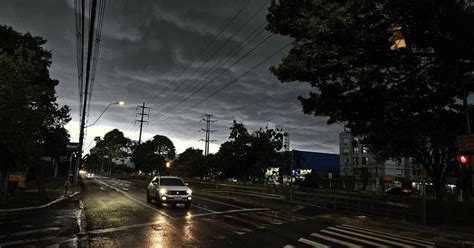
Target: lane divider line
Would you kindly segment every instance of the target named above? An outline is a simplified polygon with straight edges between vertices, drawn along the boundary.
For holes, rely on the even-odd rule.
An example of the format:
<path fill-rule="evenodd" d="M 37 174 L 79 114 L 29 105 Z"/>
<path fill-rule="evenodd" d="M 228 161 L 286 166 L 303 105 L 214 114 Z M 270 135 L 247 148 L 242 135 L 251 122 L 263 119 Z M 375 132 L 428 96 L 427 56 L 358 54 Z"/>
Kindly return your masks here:
<path fill-rule="evenodd" d="M 176 219 L 176 218 L 168 214 L 149 205 L 137 200 L 134 198 L 130 196 L 125 192 L 113 186 L 107 184 L 107 183 L 100 181 L 97 182 L 101 183 L 106 186 L 113 189 L 118 192 L 122 194 L 127 198 L 144 206 L 162 214 L 163 215 L 171 219 Z"/>
<path fill-rule="evenodd" d="M 232 207 L 240 209 L 245 209 L 245 208 L 238 206 L 222 202 L 201 197 L 193 196 L 195 198 L 203 200 L 212 202 L 223 205 Z"/>
<path fill-rule="evenodd" d="M 192 206 L 206 211 L 213 213 L 217 212 L 210 209 L 196 205 L 197 204 L 193 204 Z"/>

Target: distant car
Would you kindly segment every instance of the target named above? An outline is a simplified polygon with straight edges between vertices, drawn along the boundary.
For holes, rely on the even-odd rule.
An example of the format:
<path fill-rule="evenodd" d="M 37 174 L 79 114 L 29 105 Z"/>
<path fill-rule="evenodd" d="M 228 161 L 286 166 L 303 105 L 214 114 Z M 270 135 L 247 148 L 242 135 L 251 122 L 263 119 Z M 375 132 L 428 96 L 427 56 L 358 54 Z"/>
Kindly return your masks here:
<path fill-rule="evenodd" d="M 412 192 L 409 189 L 400 187 L 396 187 L 386 190 L 386 194 L 391 195 L 407 196 Z"/>
<path fill-rule="evenodd" d="M 185 204 L 186 209 L 190 207 L 192 202 L 192 191 L 182 179 L 178 177 L 168 176 L 157 176 L 152 179 L 147 188 L 147 202 L 151 203 L 153 199 L 159 207 L 164 203 L 178 204 L 180 203 Z"/>
<path fill-rule="evenodd" d="M 89 172 L 88 174 L 87 172 L 87 176 L 86 174 L 87 178 L 94 178 L 94 173 Z"/>

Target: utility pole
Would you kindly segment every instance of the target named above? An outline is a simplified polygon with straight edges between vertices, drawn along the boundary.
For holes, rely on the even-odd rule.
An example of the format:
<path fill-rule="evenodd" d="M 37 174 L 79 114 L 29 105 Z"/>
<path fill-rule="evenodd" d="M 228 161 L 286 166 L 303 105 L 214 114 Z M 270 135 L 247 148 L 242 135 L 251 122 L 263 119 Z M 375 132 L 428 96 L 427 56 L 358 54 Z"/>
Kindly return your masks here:
<path fill-rule="evenodd" d="M 86 71 L 85 90 L 82 105 L 82 110 L 80 126 L 79 139 L 78 151 L 78 155 L 74 171 L 73 179 L 73 183 L 76 184 L 78 180 L 78 176 L 79 168 L 81 165 L 82 153 L 84 138 L 84 134 L 86 115 L 88 98 L 89 94 L 90 69 L 91 65 L 91 58 L 93 46 L 94 31 L 96 12 L 97 0 L 92 0 L 92 6 L 90 20 L 88 42 L 88 49 L 87 58 Z"/>
<path fill-rule="evenodd" d="M 142 103 L 144 104 L 137 106 L 137 110 L 141 109 L 141 112 L 138 112 L 137 115 L 140 115 L 140 120 L 137 120 L 135 121 L 140 123 L 140 127 L 139 138 L 138 144 L 141 144 L 142 131 L 143 125 L 144 122 L 148 123 L 148 121 L 146 120 L 144 120 L 144 116 L 147 116 L 148 119 L 149 113 L 149 107 L 147 107 L 145 106 L 145 102 Z M 145 113 L 145 110 L 148 110 L 148 113 Z"/>
<path fill-rule="evenodd" d="M 211 119 L 212 115 L 208 114 L 205 115 L 206 118 L 201 120 L 206 122 L 206 128 L 204 129 L 199 130 L 205 132 L 205 139 L 202 139 L 200 140 L 205 142 L 204 156 L 205 155 L 206 157 L 209 153 L 209 144 L 210 142 L 214 142 L 217 140 L 210 140 L 210 133 L 217 131 L 215 130 L 211 130 L 211 123 L 213 123 L 217 121 L 218 120 L 213 120 Z"/>

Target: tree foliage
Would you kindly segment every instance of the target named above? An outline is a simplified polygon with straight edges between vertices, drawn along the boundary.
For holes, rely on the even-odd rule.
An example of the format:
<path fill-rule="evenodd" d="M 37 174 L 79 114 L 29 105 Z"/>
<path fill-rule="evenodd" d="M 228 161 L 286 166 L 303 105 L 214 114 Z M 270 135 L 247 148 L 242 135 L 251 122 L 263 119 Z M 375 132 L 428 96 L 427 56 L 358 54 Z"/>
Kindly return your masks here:
<path fill-rule="evenodd" d="M 113 164 L 112 160 L 118 159 L 122 159 L 127 158 L 131 156 L 131 151 L 133 143 L 130 139 L 124 136 L 123 132 L 117 129 L 113 129 L 104 135 L 104 138 L 98 137 L 95 138 L 96 145 L 91 149 L 86 161 L 87 167 L 96 169 L 100 167 L 100 168 L 107 169 L 111 174 L 112 164 Z"/>
<path fill-rule="evenodd" d="M 299 97 L 304 113 L 330 117 L 328 123 L 341 122 L 355 135 L 360 136 L 380 158 L 407 156 L 416 158 L 426 169 L 439 193 L 451 167 L 456 149 L 456 135 L 465 130 L 461 101 L 465 89 L 470 92 L 474 86 L 473 74 L 474 70 L 474 29 L 466 29 L 466 25 L 474 22 L 474 7 L 469 1 L 455 0 L 440 1 L 434 0 L 408 1 L 390 0 L 365 1 L 361 0 L 333 1 L 323 0 L 311 1 L 282 0 L 277 2 L 273 1 L 269 9 L 267 29 L 271 32 L 291 37 L 293 46 L 279 65 L 271 67 L 271 71 L 283 82 L 307 82 L 315 89 L 306 97 Z M 391 52 L 387 28 L 394 22 L 399 22 L 408 46 L 404 49 Z"/>
<path fill-rule="evenodd" d="M 136 170 L 140 170 L 144 172 L 151 172 L 156 171 L 161 173 L 165 172 L 165 165 L 166 161 L 173 160 L 176 154 L 174 145 L 168 137 L 160 135 L 155 135 L 152 139 L 145 142 L 139 145 L 137 145 L 132 153 L 132 161 L 134 162 Z"/>
<path fill-rule="evenodd" d="M 40 178 L 43 169 L 39 159 L 41 155 L 58 156 L 65 148 L 69 136 L 64 126 L 70 119 L 68 106 L 60 107 L 56 102 L 55 87 L 59 81 L 50 78 L 49 69 L 51 62 L 51 53 L 42 47 L 47 42 L 44 38 L 34 37 L 29 34 L 21 34 L 9 27 L 0 26 L 0 164 L 3 170 L 2 174 L 5 175 L 7 170 L 17 166 L 26 165 L 30 167 L 36 176 L 40 190 L 40 197 L 45 196 Z"/>
<path fill-rule="evenodd" d="M 175 173 L 181 176 L 189 177 L 202 177 L 209 172 L 209 166 L 206 166 L 205 160 L 203 155 L 203 151 L 199 149 L 189 148 L 179 155 L 178 159 L 174 163 L 172 168 Z"/>
<path fill-rule="evenodd" d="M 278 158 L 277 151 L 282 148 L 283 134 L 275 132 L 274 130 L 258 130 L 252 135 L 250 134 L 242 123 L 238 123 L 234 120 L 233 125 L 230 129 L 229 141 L 222 144 L 218 153 L 218 156 L 222 164 L 222 174 L 219 176 L 228 178 L 233 177 L 241 180 L 256 179 L 263 179 L 267 168 L 275 166 Z"/>

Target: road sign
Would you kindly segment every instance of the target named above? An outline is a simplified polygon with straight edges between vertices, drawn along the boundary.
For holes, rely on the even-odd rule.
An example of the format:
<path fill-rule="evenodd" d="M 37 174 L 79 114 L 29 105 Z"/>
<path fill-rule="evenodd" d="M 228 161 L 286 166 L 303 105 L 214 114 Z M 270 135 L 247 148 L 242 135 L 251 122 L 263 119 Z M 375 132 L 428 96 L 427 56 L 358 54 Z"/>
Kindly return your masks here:
<path fill-rule="evenodd" d="M 462 135 L 458 136 L 458 145 L 459 151 L 461 151 L 474 152 L 474 134 L 465 134 L 467 135 Z"/>

